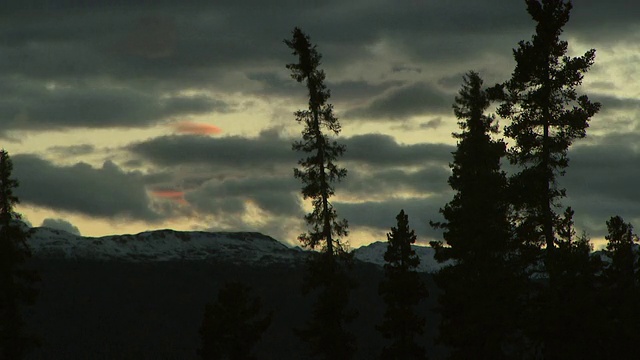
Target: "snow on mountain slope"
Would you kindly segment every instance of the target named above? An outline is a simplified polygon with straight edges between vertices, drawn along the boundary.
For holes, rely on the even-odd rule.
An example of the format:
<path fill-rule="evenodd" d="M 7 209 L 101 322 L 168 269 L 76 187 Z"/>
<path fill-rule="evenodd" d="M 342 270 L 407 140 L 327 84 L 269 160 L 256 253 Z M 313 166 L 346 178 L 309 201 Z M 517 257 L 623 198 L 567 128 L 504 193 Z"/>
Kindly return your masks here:
<path fill-rule="evenodd" d="M 94 238 L 78 236 L 59 230 L 41 227 L 29 229 L 29 242 L 35 257 L 73 259 L 118 260 L 137 262 L 148 261 L 189 260 L 216 259 L 239 263 L 267 264 L 274 263 L 288 263 L 300 259 L 300 250 L 292 249 L 272 238 L 259 233 L 247 232 L 184 232 L 169 230 L 148 231 L 133 235 L 117 235 Z"/>
<path fill-rule="evenodd" d="M 382 242 L 378 241 L 354 250 L 354 257 L 361 261 L 372 263 L 382 266 L 384 265 L 384 254 L 387 249 L 387 242 Z M 420 264 L 417 271 L 422 272 L 434 272 L 445 266 L 450 264 L 450 262 L 438 263 L 434 258 L 435 250 L 430 247 L 413 245 L 412 247 L 420 259 Z"/>
<path fill-rule="evenodd" d="M 112 260 L 136 262 L 182 260 L 201 260 L 212 259 L 241 264 L 267 265 L 274 263 L 290 263 L 304 260 L 306 251 L 297 247 L 291 248 L 268 236 L 254 232 L 186 232 L 170 230 L 148 231 L 133 235 L 115 235 L 100 237 L 82 237 L 60 230 L 42 227 L 28 229 L 29 238 L 28 243 L 35 257 L 78 260 L 85 259 L 106 261 Z M 354 250 L 355 258 L 361 261 L 383 266 L 385 254 L 387 242 L 376 242 Z M 418 272 L 434 272 L 448 263 L 440 264 L 433 258 L 434 251 L 431 247 L 413 246 L 421 261 Z"/>

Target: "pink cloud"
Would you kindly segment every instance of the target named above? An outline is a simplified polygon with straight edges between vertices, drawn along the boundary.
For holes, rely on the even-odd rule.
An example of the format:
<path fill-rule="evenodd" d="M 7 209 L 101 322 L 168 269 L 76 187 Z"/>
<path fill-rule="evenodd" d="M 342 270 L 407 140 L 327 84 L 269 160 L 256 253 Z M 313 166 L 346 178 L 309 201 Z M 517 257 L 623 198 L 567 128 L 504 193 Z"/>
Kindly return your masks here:
<path fill-rule="evenodd" d="M 175 201 L 181 204 L 185 204 L 187 203 L 185 199 L 184 198 L 185 193 L 183 191 L 163 190 L 154 190 L 150 192 L 154 196 L 161 198 Z"/>
<path fill-rule="evenodd" d="M 173 124 L 174 131 L 178 133 L 191 134 L 205 135 L 218 134 L 222 133 L 222 129 L 214 125 L 203 123 L 199 123 L 187 121 L 183 121 L 178 123 Z"/>

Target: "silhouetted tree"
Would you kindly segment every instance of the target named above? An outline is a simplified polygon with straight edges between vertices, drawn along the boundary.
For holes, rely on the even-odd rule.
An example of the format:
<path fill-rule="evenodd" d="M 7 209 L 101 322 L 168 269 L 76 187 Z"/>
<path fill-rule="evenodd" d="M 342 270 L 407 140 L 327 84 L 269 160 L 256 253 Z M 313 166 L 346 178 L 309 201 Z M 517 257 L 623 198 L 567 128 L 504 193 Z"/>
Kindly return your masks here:
<path fill-rule="evenodd" d="M 587 235 L 576 236 L 573 218 L 574 212 L 569 206 L 558 220 L 556 229 L 558 236 L 556 240 L 557 247 L 547 260 L 546 265 L 548 272 L 554 274 L 554 281 L 535 281 L 528 308 L 527 334 L 533 342 L 533 348 L 546 359 L 574 359 L 585 358 L 596 359 L 606 357 L 608 353 L 606 349 L 607 345 L 602 334 L 606 328 L 607 318 L 601 302 L 601 290 L 597 286 L 597 274 L 602 267 L 599 258 L 591 256 L 592 248 Z"/>
<path fill-rule="evenodd" d="M 527 10 L 536 23 L 536 30 L 530 41 L 521 41 L 513 52 L 517 64 L 510 80 L 494 88 L 491 95 L 503 101 L 496 112 L 511 122 L 505 129 L 505 136 L 515 140 L 508 154 L 511 163 L 519 167 L 519 172 L 510 178 L 510 192 L 515 210 L 516 235 L 522 242 L 530 244 L 532 248 L 546 248 L 544 261 L 530 260 L 530 269 L 540 270 L 548 278 L 547 287 L 539 289 L 532 294 L 532 301 L 541 301 L 540 307 L 529 302 L 528 309 L 538 309 L 543 313 L 532 313 L 531 319 L 546 322 L 538 326 L 538 332 L 529 330 L 533 342 L 546 358 L 561 358 L 561 354 L 570 354 L 573 348 L 580 346 L 580 339 L 572 339 L 565 333 L 560 336 L 566 341 L 561 345 L 558 341 L 559 329 L 580 328 L 564 322 L 558 329 L 553 327 L 565 320 L 576 319 L 587 314 L 577 306 L 566 306 L 565 296 L 581 292 L 577 285 L 591 279 L 587 250 L 582 243 L 562 240 L 559 236 L 562 219 L 556 212 L 560 199 L 565 196 L 565 190 L 558 186 L 557 177 L 563 175 L 568 165 L 567 150 L 574 140 L 585 137 L 590 118 L 598 112 L 601 104 L 590 101 L 587 95 L 578 95 L 577 90 L 585 74 L 594 63 L 595 49 L 588 50 L 583 56 L 573 57 L 567 55 L 568 43 L 560 39 L 564 25 L 568 22 L 573 3 L 561 0 L 526 0 Z M 554 255 L 554 250 L 561 244 L 564 248 L 561 254 Z M 578 271 L 570 266 L 585 266 Z"/>
<path fill-rule="evenodd" d="M 253 296 L 248 286 L 237 282 L 228 282 L 221 288 L 218 294 L 217 301 L 206 305 L 204 316 L 200 330 L 202 345 L 198 352 L 203 359 L 251 360 L 257 358 L 252 354 L 254 345 L 259 341 L 263 333 L 269 326 L 271 322 L 271 313 L 267 315 L 261 315 L 261 302 L 260 298 Z"/>
<path fill-rule="evenodd" d="M 526 0 L 527 10 L 537 25 L 531 41 L 521 41 L 513 53 L 517 64 L 510 80 L 496 87 L 492 94 L 503 101 L 496 112 L 512 122 L 505 129 L 505 136 L 516 140 L 508 155 L 512 163 L 520 166 L 522 170 L 511 179 L 514 201 L 521 215 L 519 235 L 536 244 L 545 245 L 550 253 L 555 247 L 555 236 L 558 217 L 554 209 L 560 198 L 565 196 L 565 190 L 558 187 L 556 180 L 558 175 L 563 175 L 568 163 L 567 149 L 576 138 L 584 138 L 589 119 L 600 109 L 600 104 L 591 102 L 586 95 L 578 95 L 576 89 L 581 83 L 584 75 L 594 62 L 595 50 L 591 49 L 582 56 L 572 57 L 567 55 L 568 42 L 560 40 L 563 26 L 568 22 L 572 3 L 561 0 Z"/>
<path fill-rule="evenodd" d="M 613 216 L 606 223 L 609 234 L 605 237 L 608 241 L 604 252 L 611 262 L 603 270 L 603 281 L 605 288 L 606 299 L 605 306 L 608 312 L 609 326 L 606 333 L 611 358 L 623 358 L 631 354 L 635 353 L 637 344 L 640 340 L 640 310 L 638 306 L 640 298 L 638 259 L 639 254 L 637 247 L 638 236 L 634 233 L 632 224 L 625 222 L 621 216 Z"/>
<path fill-rule="evenodd" d="M 636 275 L 638 266 L 637 257 L 638 255 L 634 245 L 638 240 L 637 236 L 633 231 L 633 226 L 629 223 L 625 223 L 622 217 L 618 216 L 613 216 L 606 223 L 609 234 L 604 238 L 608 241 L 604 252 L 611 261 L 605 272 L 606 277 L 609 279 L 608 283 L 621 290 L 623 289 L 628 290 L 637 286 L 638 282 Z"/>
<path fill-rule="evenodd" d="M 502 141 L 492 139 L 490 135 L 499 131 L 493 117 L 483 114 L 490 104 L 487 94 L 482 87 L 483 81 L 477 73 L 469 72 L 464 78 L 464 84 L 455 100 L 454 109 L 462 132 L 453 134 L 458 140 L 457 150 L 453 153 L 452 174 L 449 179 L 449 184 L 456 192 L 452 200 L 440 210 L 444 217 L 445 222 L 431 223 L 434 227 L 444 229 L 444 241 L 430 242 L 436 251 L 435 258 L 441 262 L 453 260 L 453 264 L 442 268 L 435 276 L 436 282 L 443 291 L 439 299 L 441 319 L 439 340 L 450 347 L 452 359 L 500 359 L 506 357 L 507 347 L 516 333 L 517 313 L 524 283 L 523 273 L 516 258 L 519 246 L 511 235 L 506 175 L 501 170 L 501 160 L 507 150 Z"/>
<path fill-rule="evenodd" d="M 13 165 L 8 153 L 3 148 L 0 152 L 0 359 L 22 359 L 29 348 L 37 344 L 35 338 L 26 334 L 24 330 L 24 323 L 21 313 L 21 305 L 32 304 L 35 300 L 36 292 L 33 286 L 38 277 L 35 272 L 24 267 L 26 259 L 31 255 L 30 250 L 26 242 L 26 234 L 20 221 L 20 215 L 14 211 L 14 206 L 20 202 L 13 192 L 18 186 L 18 181 L 11 177 Z"/>
<path fill-rule="evenodd" d="M 348 253 L 347 244 L 339 237 L 347 235 L 347 220 L 337 220 L 337 213 L 330 201 L 334 193 L 333 184 L 346 176 L 347 170 L 339 167 L 334 161 L 345 152 L 345 147 L 330 139 L 325 132 L 339 134 L 341 127 L 333 112 L 333 106 L 326 102 L 331 94 L 324 84 L 325 72 L 319 68 L 321 57 L 308 37 L 299 28 L 295 28 L 291 40 L 284 41 L 298 58 L 298 62 L 287 65 L 293 79 L 299 82 L 305 82 L 308 90 L 308 110 L 300 110 L 295 113 L 297 121 L 304 124 L 301 141 L 294 142 L 293 150 L 304 152 L 307 156 L 299 161 L 300 168 L 294 169 L 294 176 L 303 182 L 302 194 L 304 198 L 312 200 L 313 210 L 304 217 L 311 228 L 311 232 L 300 235 L 299 239 L 305 247 L 321 250 L 311 256 L 304 291 L 319 289 L 318 299 L 312 311 L 311 318 L 305 329 L 297 331 L 298 335 L 310 344 L 311 353 L 330 359 L 347 359 L 352 357 L 355 350 L 355 337 L 345 329 L 345 324 L 354 319 L 356 312 L 348 308 L 349 292 L 355 285 L 348 272 L 351 262 L 352 254 Z"/>
<path fill-rule="evenodd" d="M 298 162 L 302 169 L 294 168 L 294 176 L 303 182 L 302 193 L 305 199 L 312 199 L 313 211 L 305 216 L 305 220 L 313 228 L 311 232 L 300 235 L 299 240 L 306 246 L 312 249 L 321 246 L 322 250 L 332 255 L 345 252 L 344 244 L 339 237 L 347 235 L 347 224 L 346 220 L 337 221 L 337 213 L 329 200 L 334 194 L 333 183 L 344 178 L 347 173 L 346 169 L 337 166 L 334 161 L 345 152 L 345 146 L 329 139 L 325 131 L 338 135 L 341 130 L 341 126 L 333 113 L 333 106 L 327 102 L 331 92 L 324 86 L 325 72 L 319 68 L 321 56 L 317 51 L 315 46 L 310 43 L 310 39 L 298 28 L 294 28 L 292 40 L 285 40 L 286 44 L 293 50 L 293 54 L 298 56 L 299 63 L 288 64 L 287 68 L 291 70 L 293 78 L 299 82 L 306 82 L 309 95 L 309 106 L 307 110 L 300 110 L 295 113 L 297 121 L 305 125 L 302 135 L 303 140 L 294 142 L 293 149 L 309 155 Z"/>
<path fill-rule="evenodd" d="M 383 322 L 378 328 L 383 337 L 392 341 L 391 345 L 384 348 L 381 355 L 381 359 L 426 359 L 425 350 L 416 340 L 416 336 L 424 334 L 425 318 L 416 314 L 415 308 L 428 294 L 426 287 L 416 270 L 419 265 L 420 260 L 411 246 L 416 240 L 415 232 L 409 228 L 408 217 L 402 209 L 397 218 L 397 227 L 392 227 L 391 232 L 387 234 L 388 243 L 387 250 L 384 255 L 385 263 L 385 279 L 380 283 L 379 292 L 386 304 L 386 309 Z"/>

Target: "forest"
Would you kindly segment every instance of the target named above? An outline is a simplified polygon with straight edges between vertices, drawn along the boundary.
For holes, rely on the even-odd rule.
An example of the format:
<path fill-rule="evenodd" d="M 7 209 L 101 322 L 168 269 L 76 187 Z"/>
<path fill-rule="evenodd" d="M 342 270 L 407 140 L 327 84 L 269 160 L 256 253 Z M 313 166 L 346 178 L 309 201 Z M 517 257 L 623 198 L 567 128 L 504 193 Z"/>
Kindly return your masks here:
<path fill-rule="evenodd" d="M 448 184 L 455 194 L 440 210 L 444 221 L 431 221 L 431 226 L 443 231 L 443 238 L 430 243 L 439 262 L 450 262 L 432 276 L 440 291 L 429 292 L 422 276 L 416 270 L 420 261 L 412 247 L 417 240 L 408 218 L 425 216 L 397 209 L 396 225 L 389 230 L 383 277 L 376 286 L 385 307 L 382 321 L 374 328 L 385 340 L 379 359 L 427 359 L 430 352 L 424 336 L 425 325 L 438 321 L 436 341 L 448 349 L 447 359 L 624 359 L 635 353 L 640 339 L 640 268 L 638 240 L 632 225 L 614 213 L 606 223 L 608 233 L 604 259 L 594 255 L 588 234 L 576 234 L 573 208 L 562 203 L 570 189 L 561 188 L 558 180 L 570 169 L 570 145 L 588 135 L 589 121 L 602 107 L 580 91 L 580 85 L 595 60 L 595 48 L 575 57 L 568 56 L 568 42 L 562 39 L 563 27 L 568 23 L 573 5 L 569 0 L 526 0 L 527 11 L 537 25 L 531 39 L 520 41 L 512 51 L 516 65 L 509 80 L 487 86 L 478 72 L 469 69 L 451 106 L 458 121 L 459 131 L 453 134 L 458 146 L 452 155 Z M 304 218 L 309 229 L 297 239 L 310 252 L 300 289 L 291 289 L 313 299 L 304 326 L 292 330 L 307 352 L 306 357 L 324 359 L 353 359 L 359 346 L 348 325 L 360 314 L 349 299 L 358 284 L 353 274 L 354 259 L 347 240 L 349 232 L 348 219 L 341 219 L 331 200 L 348 171 L 338 163 L 348 148 L 340 144 L 341 125 L 334 113 L 319 50 L 301 28 L 296 28 L 284 43 L 296 60 L 286 65 L 292 79 L 304 86 L 309 106 L 295 113 L 295 125 L 302 128 L 300 139 L 292 144 L 292 150 L 301 157 L 292 175 L 302 184 L 301 195 L 313 208 Z M 29 350 L 41 341 L 24 330 L 23 309 L 36 300 L 39 275 L 30 268 L 28 238 L 14 209 L 19 200 L 14 194 L 19 179 L 13 179 L 10 154 L 3 150 L 0 157 L 0 359 L 27 359 Z M 254 348 L 277 315 L 263 308 L 260 293 L 240 282 L 227 282 L 203 310 L 198 355 L 203 359 L 260 359 L 267 355 L 254 353 Z M 427 316 L 418 308 L 425 298 L 435 297 L 438 320 Z M 499 128 L 498 119 L 507 126 Z"/>

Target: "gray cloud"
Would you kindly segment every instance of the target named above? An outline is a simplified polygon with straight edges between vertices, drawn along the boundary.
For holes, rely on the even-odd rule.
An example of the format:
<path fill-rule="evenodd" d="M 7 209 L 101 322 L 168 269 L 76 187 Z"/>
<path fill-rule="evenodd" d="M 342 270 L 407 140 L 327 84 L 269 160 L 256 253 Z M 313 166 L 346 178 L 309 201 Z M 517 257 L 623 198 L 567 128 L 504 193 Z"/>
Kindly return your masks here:
<path fill-rule="evenodd" d="M 559 183 L 567 189 L 568 199 L 562 203 L 572 206 L 576 212 L 577 225 L 582 225 L 593 236 L 604 236 L 606 232 L 605 221 L 612 216 L 619 215 L 629 221 L 640 222 L 640 217 L 637 212 L 640 207 L 640 191 L 636 180 L 640 177 L 640 150 L 637 146 L 640 136 L 633 133 L 613 134 L 601 137 L 595 137 L 596 144 L 575 146 L 570 152 L 570 165 L 564 178 Z"/>
<path fill-rule="evenodd" d="M 528 40 L 535 29 L 523 2 L 507 2 L 499 6 L 488 0 L 460 3 L 416 2 L 400 4 L 390 0 L 373 3 L 362 1 L 293 4 L 290 0 L 263 2 L 184 2 L 171 0 L 152 5 L 136 2 L 115 2 L 74 5 L 70 1 L 29 1 L 29 4 L 10 0 L 2 9 L 6 15 L 0 28 L 0 77 L 7 88 L 0 93 L 5 100 L 0 108 L 4 128 L 26 128 L 143 126 L 173 115 L 211 111 L 230 111 L 231 106 L 219 100 L 202 98 L 164 99 L 164 95 L 187 89 L 214 89 L 223 93 L 272 94 L 297 98 L 299 93 L 283 65 L 295 60 L 282 42 L 296 24 L 308 32 L 323 54 L 335 102 L 374 98 L 370 105 L 347 110 L 348 116 L 378 120 L 384 118 L 401 119 L 425 113 L 450 113 L 453 96 L 420 82 L 429 69 L 458 64 L 457 74 L 466 69 L 468 61 L 492 55 L 495 73 L 506 75 L 499 59 L 511 60 L 511 50 L 519 40 Z M 634 35 L 627 28 L 636 22 L 629 4 L 616 0 L 617 5 L 589 0 L 576 4 L 566 33 L 588 36 L 605 32 L 608 38 L 629 39 Z M 372 70 L 368 79 L 335 78 L 331 71 L 372 58 L 379 59 L 383 69 Z M 417 83 L 398 88 L 402 81 L 388 76 L 415 74 Z M 69 87 L 51 92 L 45 87 L 54 82 Z M 375 50 L 382 42 L 392 47 L 382 52 Z M 391 59 L 391 53 L 403 55 L 409 59 Z M 31 89 L 21 89 L 20 85 L 28 84 Z"/>
<path fill-rule="evenodd" d="M 283 139 L 270 132 L 263 132 L 260 136 L 253 138 L 235 136 L 219 137 L 219 138 L 191 135 L 181 135 L 165 136 L 130 145 L 127 149 L 133 153 L 157 165 L 164 166 L 174 166 L 182 164 L 206 164 L 219 169 L 223 168 L 227 170 L 255 170 L 272 172 L 280 166 L 286 163 L 289 168 L 293 168 L 297 161 L 297 156 L 291 149 L 291 141 Z"/>
<path fill-rule="evenodd" d="M 453 102 L 453 95 L 445 93 L 429 84 L 421 83 L 414 83 L 414 84 L 394 89 L 371 101 L 367 106 L 350 110 L 345 113 L 345 117 L 351 117 L 366 120 L 375 120 L 406 119 L 413 116 L 436 113 L 445 114 L 451 113 L 451 105 Z"/>
<path fill-rule="evenodd" d="M 441 238 L 441 231 L 433 229 L 429 224 L 429 221 L 441 221 L 441 216 L 438 211 L 444 204 L 450 200 L 446 194 L 422 199 L 391 199 L 384 201 L 368 201 L 360 203 L 336 203 L 335 206 L 339 217 L 346 218 L 351 229 L 358 227 L 364 227 L 380 231 L 381 240 L 384 240 L 384 234 L 390 231 L 390 228 L 397 225 L 395 218 L 402 208 L 409 217 L 410 225 L 419 237 L 428 241 Z"/>
<path fill-rule="evenodd" d="M 148 208 L 150 204 L 140 174 L 125 172 L 112 162 L 108 161 L 103 164 L 102 168 L 94 168 L 84 163 L 79 163 L 72 166 L 58 166 L 33 155 L 18 154 L 13 157 L 15 177 L 20 180 L 20 185 L 16 192 L 22 202 L 47 208 L 84 214 L 88 216 L 110 218 L 122 218 L 127 217 L 135 219 L 152 221 L 159 220 L 160 216 Z"/>
<path fill-rule="evenodd" d="M 58 146 L 54 146 L 47 149 L 48 152 L 58 155 L 62 157 L 74 156 L 85 155 L 95 152 L 95 146 L 91 144 L 78 144 L 80 145 Z"/>
<path fill-rule="evenodd" d="M 238 169 L 273 172 L 286 168 L 286 171 L 296 166 L 298 160 L 303 154 L 292 151 L 291 146 L 293 139 L 286 139 L 279 136 L 272 130 L 268 130 L 253 138 L 230 136 L 217 138 L 188 135 L 158 137 L 129 145 L 126 149 L 135 155 L 160 166 L 175 166 L 183 164 L 206 164 L 215 168 Z M 429 164 L 448 164 L 455 147 L 450 145 L 425 143 L 406 145 L 399 143 L 390 136 L 379 134 L 365 134 L 337 140 L 340 144 L 344 144 L 347 150 L 342 161 L 359 163 L 372 166 L 407 166 Z"/>
<path fill-rule="evenodd" d="M 100 128 L 113 127 L 137 127 L 149 125 L 175 116 L 206 113 L 211 111 L 226 112 L 231 107 L 224 102 L 202 96 L 189 97 L 177 96 L 162 98 L 130 88 L 73 86 L 53 85 L 49 88 L 22 84 L 14 87 L 10 84 L 2 87 L 0 94 L 3 98 L 0 108 L 0 117 L 4 123 L 3 130 L 12 129 L 31 130 L 54 129 L 70 127 Z"/>
<path fill-rule="evenodd" d="M 80 236 L 81 235 L 79 229 L 74 225 L 67 221 L 62 219 L 47 218 L 42 221 L 41 226 L 59 230 L 62 230 L 72 234 Z"/>
<path fill-rule="evenodd" d="M 356 196 L 364 199 L 373 197 L 386 196 L 392 197 L 400 191 L 412 193 L 417 195 L 428 194 L 439 194 L 446 193 L 450 190 L 447 181 L 451 171 L 440 165 L 427 165 L 416 171 L 409 171 L 398 169 L 386 169 L 380 170 L 370 169 L 366 170 L 354 169 L 349 169 L 348 175 L 341 184 L 336 185 L 337 191 L 341 194 L 345 192 L 352 196 Z"/>
<path fill-rule="evenodd" d="M 447 165 L 451 158 L 451 152 L 455 150 L 454 146 L 442 144 L 422 143 L 408 145 L 400 144 L 390 136 L 381 134 L 367 134 L 363 135 L 357 135 L 342 141 L 347 147 L 344 157 L 345 161 L 352 161 L 364 163 L 371 165 L 398 166 L 423 165 L 428 163 L 443 164 Z"/>
<path fill-rule="evenodd" d="M 301 217 L 303 213 L 298 195 L 301 185 L 291 176 L 286 178 L 276 177 L 252 177 L 236 179 L 211 180 L 196 189 L 189 191 L 185 194 L 185 199 L 202 211 L 215 214 L 239 215 L 244 212 L 245 201 L 251 201 L 264 210 L 274 215 L 285 216 L 296 216 Z"/>

